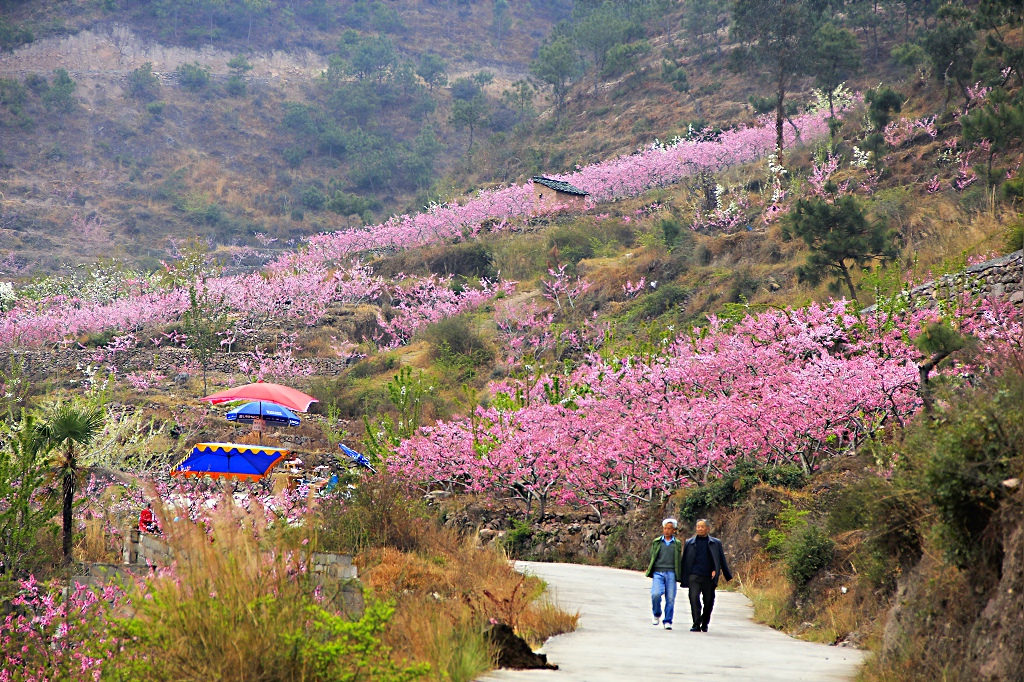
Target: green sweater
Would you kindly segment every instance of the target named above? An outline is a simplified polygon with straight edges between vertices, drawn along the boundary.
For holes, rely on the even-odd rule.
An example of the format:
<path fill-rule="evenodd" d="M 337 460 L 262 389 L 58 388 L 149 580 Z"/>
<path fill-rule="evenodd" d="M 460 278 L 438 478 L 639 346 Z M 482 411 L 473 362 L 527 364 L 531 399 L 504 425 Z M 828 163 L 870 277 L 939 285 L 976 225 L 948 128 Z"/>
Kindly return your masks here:
<path fill-rule="evenodd" d="M 655 565 L 662 547 L 665 546 L 662 537 L 658 537 L 651 545 L 650 560 L 646 573 L 646 577 L 652 577 Z M 674 537 L 670 545 L 674 555 L 675 574 L 680 577 L 682 568 L 681 564 L 682 554 L 682 545 L 677 538 Z"/>

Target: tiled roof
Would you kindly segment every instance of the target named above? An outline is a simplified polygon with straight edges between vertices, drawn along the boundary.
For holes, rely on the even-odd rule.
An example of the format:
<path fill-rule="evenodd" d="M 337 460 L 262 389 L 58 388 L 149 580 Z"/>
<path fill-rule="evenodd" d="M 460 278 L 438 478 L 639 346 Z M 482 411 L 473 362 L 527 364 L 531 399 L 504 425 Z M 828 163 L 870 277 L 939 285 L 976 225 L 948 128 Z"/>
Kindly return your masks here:
<path fill-rule="evenodd" d="M 535 176 L 531 178 L 533 182 L 550 188 L 556 191 L 581 196 L 588 196 L 589 192 L 574 186 L 568 183 L 541 176 Z"/>

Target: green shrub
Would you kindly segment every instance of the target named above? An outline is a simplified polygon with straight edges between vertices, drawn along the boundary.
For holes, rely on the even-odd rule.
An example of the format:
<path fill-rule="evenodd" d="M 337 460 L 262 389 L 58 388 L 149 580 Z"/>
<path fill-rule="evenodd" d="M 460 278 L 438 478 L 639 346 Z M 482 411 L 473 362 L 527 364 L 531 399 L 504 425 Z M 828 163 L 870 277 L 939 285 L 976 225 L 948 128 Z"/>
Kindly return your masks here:
<path fill-rule="evenodd" d="M 129 94 L 137 98 L 148 100 L 154 99 L 157 95 L 159 91 L 159 78 L 152 72 L 152 62 L 147 62 L 138 68 L 130 72 L 127 78 Z"/>
<path fill-rule="evenodd" d="M 921 484 L 937 512 L 939 533 L 949 563 L 962 567 L 999 563 L 1002 553 L 997 541 L 984 541 L 985 533 L 1008 492 L 1001 482 L 1019 475 L 1024 457 L 1024 381 L 1019 374 L 1011 373 L 987 386 L 979 387 L 964 394 L 948 409 L 943 410 L 940 421 L 934 423 L 922 421 L 916 425 L 912 446 L 923 456 Z"/>
<path fill-rule="evenodd" d="M 515 520 L 511 529 L 507 531 L 501 541 L 501 545 L 510 556 L 515 557 L 519 557 L 523 556 L 531 550 L 533 546 L 533 529 L 530 523 L 524 520 Z"/>
<path fill-rule="evenodd" d="M 456 275 L 468 278 L 472 277 L 493 279 L 497 277 L 497 271 L 495 267 L 493 257 L 487 245 L 479 241 L 468 241 L 458 243 L 445 248 L 443 252 L 429 260 L 428 266 L 431 272 L 440 275 Z"/>
<path fill-rule="evenodd" d="M 341 190 L 336 190 L 326 203 L 326 208 L 331 211 L 342 215 L 363 214 L 378 208 L 379 204 L 376 200 L 345 192 Z M 369 220 L 372 221 L 372 213 Z"/>
<path fill-rule="evenodd" d="M 225 88 L 228 94 L 234 97 L 241 97 L 245 95 L 247 91 L 247 86 L 244 77 L 233 73 L 228 79 Z"/>
<path fill-rule="evenodd" d="M 807 528 L 808 524 L 806 517 L 810 511 L 797 509 L 790 501 L 786 500 L 783 503 L 783 508 L 776 516 L 777 527 L 768 530 L 766 534 L 767 539 L 765 548 L 768 553 L 777 557 L 784 556 L 789 548 L 792 537 Z"/>
<path fill-rule="evenodd" d="M 327 197 L 319 188 L 314 185 L 310 185 L 302 192 L 302 202 L 305 207 L 315 211 L 322 209 L 327 202 Z"/>
<path fill-rule="evenodd" d="M 1021 216 L 1014 222 L 1009 225 L 1006 231 L 1006 239 L 1005 252 L 1010 253 L 1024 249 L 1024 216 Z"/>
<path fill-rule="evenodd" d="M 493 359 L 493 352 L 465 318 L 460 316 L 445 319 L 429 326 L 422 332 L 422 336 L 432 344 L 434 356 L 440 366 L 445 368 L 466 370 L 485 365 Z"/>
<path fill-rule="evenodd" d="M 58 498 L 46 492 L 52 485 L 53 476 L 48 469 L 46 460 L 50 447 L 40 435 L 34 417 L 23 413 L 19 428 L 5 427 L 5 441 L 0 450 L 0 498 L 5 502 L 0 508 L 0 563 L 8 577 L 23 579 L 32 574 L 43 575 L 47 564 L 56 563 L 56 557 L 45 550 L 55 548 L 58 529 L 53 520 L 59 512 Z M 44 542 L 44 536 L 49 536 L 50 543 Z"/>
<path fill-rule="evenodd" d="M 291 147 L 288 147 L 282 150 L 282 158 L 293 168 L 298 168 L 302 163 L 309 152 L 306 148 L 299 146 L 295 146 Z"/>
<path fill-rule="evenodd" d="M 639 298 L 629 314 L 633 320 L 653 319 L 672 311 L 686 303 L 690 293 L 688 289 L 674 283 L 659 285 L 654 291 L 646 296 Z"/>
<path fill-rule="evenodd" d="M 550 232 L 548 242 L 552 251 L 557 250 L 558 260 L 575 265 L 581 260 L 593 257 L 594 251 L 590 233 L 580 228 L 570 227 L 558 227 Z"/>
<path fill-rule="evenodd" d="M 682 501 L 679 516 L 692 522 L 714 508 L 735 505 L 741 502 L 759 482 L 776 487 L 799 487 L 806 479 L 802 470 L 795 465 L 760 466 L 755 462 L 748 460 L 741 460 L 734 468 L 725 475 L 704 485 L 689 489 Z"/>
<path fill-rule="evenodd" d="M 78 107 L 78 101 L 73 94 L 77 86 L 77 82 L 73 80 L 66 69 L 60 68 L 54 70 L 54 78 L 51 86 L 43 93 L 41 98 L 46 109 L 56 111 L 62 115 L 74 112 Z"/>
<path fill-rule="evenodd" d="M 181 64 L 174 72 L 175 75 L 180 85 L 188 90 L 197 91 L 203 89 L 209 84 L 210 78 L 210 67 L 201 65 L 197 62 Z"/>
<path fill-rule="evenodd" d="M 148 103 L 146 106 L 147 112 L 156 119 L 159 119 L 162 115 L 165 109 L 166 103 L 162 101 L 154 101 Z"/>
<path fill-rule="evenodd" d="M 28 88 L 35 94 L 40 96 L 46 92 L 49 88 L 49 84 L 46 78 L 40 74 L 34 72 L 28 74 L 25 78 L 24 84 Z"/>
<path fill-rule="evenodd" d="M 1005 197 L 1012 202 L 1024 202 L 1024 173 L 1019 173 L 1014 177 L 1006 181 L 1002 187 L 1002 191 Z"/>
<path fill-rule="evenodd" d="M 24 44 L 30 43 L 34 40 L 34 36 L 31 30 L 25 26 L 12 23 L 4 17 L 0 15 L 0 52 L 7 51 L 11 51 Z"/>
<path fill-rule="evenodd" d="M 674 217 L 666 217 L 659 220 L 659 226 L 662 232 L 666 244 L 670 249 L 675 245 L 682 232 L 682 224 Z"/>
<path fill-rule="evenodd" d="M 822 568 L 828 565 L 832 559 L 834 547 L 834 542 L 821 530 L 817 526 L 810 525 L 793 535 L 788 544 L 785 557 L 788 578 L 798 587 L 805 585 Z"/>

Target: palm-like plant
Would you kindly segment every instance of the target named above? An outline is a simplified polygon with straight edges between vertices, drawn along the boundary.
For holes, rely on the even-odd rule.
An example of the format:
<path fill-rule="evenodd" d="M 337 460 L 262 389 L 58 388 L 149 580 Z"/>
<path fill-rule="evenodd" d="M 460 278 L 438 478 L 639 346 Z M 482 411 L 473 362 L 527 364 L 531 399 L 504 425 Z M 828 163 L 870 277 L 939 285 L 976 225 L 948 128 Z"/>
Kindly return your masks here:
<path fill-rule="evenodd" d="M 87 445 L 102 428 L 104 423 L 104 410 L 98 406 L 80 406 L 74 403 L 60 403 L 48 412 L 44 421 L 38 427 L 41 435 L 55 449 L 57 476 L 61 481 L 63 508 L 63 555 L 65 564 L 71 563 L 72 539 L 72 514 L 74 495 L 79 475 L 78 456 L 80 447 Z"/>

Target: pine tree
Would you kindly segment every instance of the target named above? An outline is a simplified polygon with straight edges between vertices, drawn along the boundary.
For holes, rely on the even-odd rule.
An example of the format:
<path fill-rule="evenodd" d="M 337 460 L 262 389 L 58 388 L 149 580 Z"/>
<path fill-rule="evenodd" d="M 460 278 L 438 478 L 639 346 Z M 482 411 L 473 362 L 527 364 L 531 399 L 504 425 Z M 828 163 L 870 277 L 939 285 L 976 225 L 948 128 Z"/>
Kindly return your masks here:
<path fill-rule="evenodd" d="M 850 274 L 853 267 L 867 268 L 873 260 L 883 263 L 896 257 L 898 253 L 895 236 L 883 220 L 869 221 L 857 200 L 852 195 L 844 195 L 833 203 L 819 199 L 800 199 L 793 208 L 783 229 L 783 239 L 801 238 L 810 249 L 806 263 L 796 269 L 799 281 L 817 284 L 823 279 L 831 276 L 845 283 L 853 300 L 857 302 L 857 293 Z"/>

